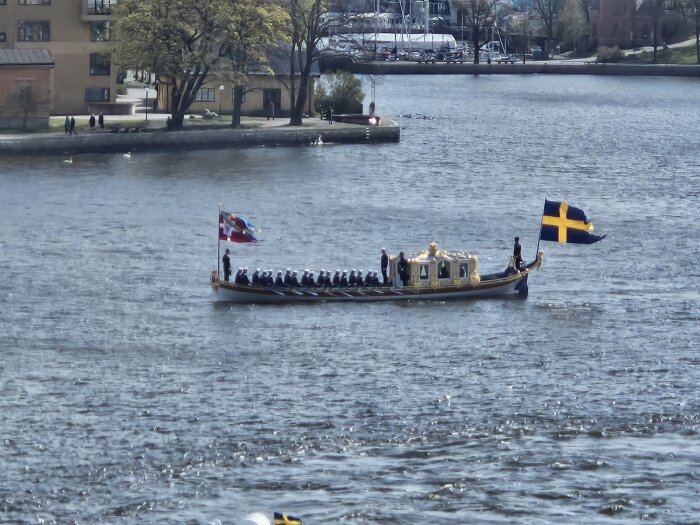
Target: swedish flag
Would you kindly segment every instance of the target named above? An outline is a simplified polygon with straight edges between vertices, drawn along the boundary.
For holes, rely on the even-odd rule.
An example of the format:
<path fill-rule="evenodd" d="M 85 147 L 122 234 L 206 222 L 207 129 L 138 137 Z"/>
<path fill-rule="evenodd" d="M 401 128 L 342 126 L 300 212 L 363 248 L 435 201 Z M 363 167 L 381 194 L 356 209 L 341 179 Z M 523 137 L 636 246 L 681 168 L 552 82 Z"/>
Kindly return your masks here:
<path fill-rule="evenodd" d="M 546 241 L 552 241 L 562 243 L 592 244 L 605 238 L 605 235 L 600 236 L 590 233 L 593 229 L 593 225 L 582 209 L 571 206 L 565 201 L 553 201 L 545 200 L 544 208 L 542 217 L 540 239 Z"/>
<path fill-rule="evenodd" d="M 302 525 L 301 519 L 299 518 L 276 512 L 274 512 L 274 525 Z"/>

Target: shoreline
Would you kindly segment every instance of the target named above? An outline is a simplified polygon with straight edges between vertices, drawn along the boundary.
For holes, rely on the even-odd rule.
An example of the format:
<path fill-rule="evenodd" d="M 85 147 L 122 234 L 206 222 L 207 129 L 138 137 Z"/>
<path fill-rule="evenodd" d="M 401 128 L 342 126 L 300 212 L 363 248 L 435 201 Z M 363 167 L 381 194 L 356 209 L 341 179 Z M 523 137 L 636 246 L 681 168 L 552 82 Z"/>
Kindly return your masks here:
<path fill-rule="evenodd" d="M 357 74 L 394 74 L 398 75 L 429 74 L 443 75 L 450 74 L 544 74 L 577 75 L 644 76 L 700 77 L 700 65 L 656 64 L 624 64 L 574 63 L 566 61 L 556 62 L 547 61 L 512 64 L 506 63 L 479 64 L 465 63 L 428 63 L 406 62 L 383 62 L 351 63 L 346 65 L 347 71 Z"/>
<path fill-rule="evenodd" d="M 67 136 L 63 133 L 25 134 L 7 134 L 0 137 L 0 156 L 21 155 L 73 155 L 93 153 L 107 153 L 157 151 L 180 149 L 198 150 L 207 149 L 239 148 L 255 146 L 294 146 L 311 144 L 319 138 L 325 143 L 355 144 L 400 142 L 400 126 L 387 117 L 388 123 L 376 126 L 335 123 L 331 126 L 324 121 L 308 127 L 293 127 L 283 126 L 246 129 L 234 129 L 230 128 L 201 130 L 167 131 L 161 130 L 126 133 L 84 133 L 74 136 Z"/>

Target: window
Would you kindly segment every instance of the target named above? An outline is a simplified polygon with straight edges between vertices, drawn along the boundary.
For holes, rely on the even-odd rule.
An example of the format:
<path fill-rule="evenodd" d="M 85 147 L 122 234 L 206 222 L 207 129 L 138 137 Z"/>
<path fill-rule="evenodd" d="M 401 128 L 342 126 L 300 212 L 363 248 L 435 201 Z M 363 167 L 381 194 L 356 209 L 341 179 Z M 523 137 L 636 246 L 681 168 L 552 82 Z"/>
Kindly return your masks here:
<path fill-rule="evenodd" d="M 110 102 L 110 88 L 85 88 L 85 102 Z"/>
<path fill-rule="evenodd" d="M 50 41 L 50 21 L 19 21 L 17 31 L 17 40 L 21 42 L 44 41 Z"/>
<path fill-rule="evenodd" d="M 195 102 L 215 102 L 215 88 L 200 88 L 195 98 Z"/>
<path fill-rule="evenodd" d="M 111 73 L 111 55 L 109 54 L 92 53 L 90 56 L 90 76 L 109 76 Z"/>
<path fill-rule="evenodd" d="M 0 32 L 0 42 L 6 42 L 6 33 L 4 32 Z M 0 1 L 1 3 L 1 0 Z"/>
<path fill-rule="evenodd" d="M 429 277 L 429 265 L 427 264 L 422 264 L 420 265 L 419 274 L 419 278 L 422 280 L 427 280 Z"/>
<path fill-rule="evenodd" d="M 438 271 L 438 277 L 442 279 L 443 278 L 449 278 L 450 276 L 450 270 L 449 263 L 445 261 L 441 261 Z"/>
<path fill-rule="evenodd" d="M 91 41 L 95 42 L 100 41 L 110 41 L 110 21 L 99 21 L 97 22 L 91 22 L 90 25 Z"/>
<path fill-rule="evenodd" d="M 51 4 L 51 0 L 18 0 L 18 5 L 49 5 Z"/>
<path fill-rule="evenodd" d="M 467 262 L 460 261 L 459 268 L 460 268 L 459 273 L 460 271 L 460 278 L 468 278 L 469 276 L 469 263 Z"/>
<path fill-rule="evenodd" d="M 110 15 L 112 6 L 116 4 L 116 0 L 88 0 L 87 7 L 87 15 Z"/>

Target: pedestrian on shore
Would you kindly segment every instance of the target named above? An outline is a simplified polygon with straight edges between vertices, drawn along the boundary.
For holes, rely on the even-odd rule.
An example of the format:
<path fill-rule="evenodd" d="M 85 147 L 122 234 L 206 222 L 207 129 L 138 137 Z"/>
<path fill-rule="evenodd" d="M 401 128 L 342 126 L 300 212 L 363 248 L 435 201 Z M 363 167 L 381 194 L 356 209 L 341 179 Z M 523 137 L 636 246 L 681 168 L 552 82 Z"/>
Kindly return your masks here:
<path fill-rule="evenodd" d="M 68 134 L 70 130 L 70 117 L 68 116 L 66 116 L 64 124 L 64 130 L 65 134 Z"/>
<path fill-rule="evenodd" d="M 96 121 L 94 114 L 91 114 L 90 118 L 89 119 L 89 125 L 92 130 L 95 127 Z"/>
<path fill-rule="evenodd" d="M 266 105 L 267 120 L 271 120 L 270 119 L 274 120 L 275 118 L 275 105 L 271 98 L 268 98 Z"/>
<path fill-rule="evenodd" d="M 73 116 L 71 116 L 70 119 L 70 127 L 69 134 L 72 135 L 75 133 L 77 135 L 78 133 L 76 129 L 75 128 L 75 124 L 76 124 L 75 120 Z"/>
<path fill-rule="evenodd" d="M 101 129 L 104 129 L 104 117 L 102 113 L 100 113 L 98 117 L 98 123 Z"/>

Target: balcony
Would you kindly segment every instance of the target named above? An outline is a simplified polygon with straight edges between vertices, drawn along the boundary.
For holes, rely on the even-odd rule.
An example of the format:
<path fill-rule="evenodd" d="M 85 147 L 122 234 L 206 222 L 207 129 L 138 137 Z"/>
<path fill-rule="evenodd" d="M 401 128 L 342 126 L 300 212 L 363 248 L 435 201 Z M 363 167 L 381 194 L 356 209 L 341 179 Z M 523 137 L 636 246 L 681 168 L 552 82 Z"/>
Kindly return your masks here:
<path fill-rule="evenodd" d="M 87 21 L 107 20 L 111 17 L 112 11 L 117 4 L 117 0 L 83 0 L 83 7 L 82 20 Z"/>

